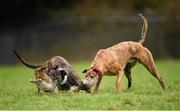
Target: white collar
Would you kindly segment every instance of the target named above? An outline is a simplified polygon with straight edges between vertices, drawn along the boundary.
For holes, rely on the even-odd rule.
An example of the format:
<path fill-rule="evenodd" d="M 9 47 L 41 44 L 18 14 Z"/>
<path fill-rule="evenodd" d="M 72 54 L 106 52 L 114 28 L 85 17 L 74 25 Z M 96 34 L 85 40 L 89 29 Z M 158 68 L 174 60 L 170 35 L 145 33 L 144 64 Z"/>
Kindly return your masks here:
<path fill-rule="evenodd" d="M 64 79 L 60 84 L 60 85 L 64 85 L 66 83 L 67 79 L 67 74 L 66 76 L 65 74 Z"/>

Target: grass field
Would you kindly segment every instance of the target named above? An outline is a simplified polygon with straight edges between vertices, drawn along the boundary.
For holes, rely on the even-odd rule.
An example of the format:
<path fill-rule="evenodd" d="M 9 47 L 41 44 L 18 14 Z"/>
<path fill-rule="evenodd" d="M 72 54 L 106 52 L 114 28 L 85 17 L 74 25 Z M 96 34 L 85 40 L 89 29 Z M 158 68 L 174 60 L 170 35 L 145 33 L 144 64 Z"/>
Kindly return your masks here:
<path fill-rule="evenodd" d="M 36 91 L 36 87 L 31 84 L 28 80 L 33 78 L 33 70 L 27 68 L 23 66 L 1 66 L 0 69 L 0 110 L 7 109 L 79 109 L 139 109 L 180 109 L 180 60 L 168 60 L 164 61 L 156 61 L 157 66 L 162 76 L 165 80 L 166 85 L 166 89 L 164 92 L 161 88 L 157 80 L 153 77 L 150 74 L 143 66 L 139 64 L 134 67 L 132 71 L 133 82 L 131 90 L 126 90 L 127 84 L 127 80 L 124 75 L 124 77 L 122 82 L 123 86 L 123 91 L 118 93 L 115 89 L 115 76 L 106 76 L 104 77 L 100 86 L 99 92 L 97 93 L 88 94 L 82 91 L 75 93 L 61 93 L 56 90 L 54 93 L 46 93 L 42 92 L 38 94 Z M 73 68 L 77 71 L 82 78 L 84 75 L 80 72 L 89 66 L 91 62 L 83 62 L 77 63 L 72 64 Z"/>

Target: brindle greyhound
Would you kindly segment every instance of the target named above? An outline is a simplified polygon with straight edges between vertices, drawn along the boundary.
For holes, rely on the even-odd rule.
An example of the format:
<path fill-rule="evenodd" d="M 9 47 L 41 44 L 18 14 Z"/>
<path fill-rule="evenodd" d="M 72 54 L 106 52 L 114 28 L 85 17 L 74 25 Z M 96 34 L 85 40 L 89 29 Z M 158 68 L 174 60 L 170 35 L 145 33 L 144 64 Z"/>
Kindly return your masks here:
<path fill-rule="evenodd" d="M 69 91 L 67 90 L 75 91 L 84 90 L 87 92 L 89 92 L 88 86 L 87 88 L 86 85 L 83 85 L 81 80 L 80 78 L 71 67 L 69 63 L 63 58 L 59 56 L 56 56 L 47 61 L 44 65 L 33 65 L 29 64 L 22 59 L 16 51 L 14 51 L 15 54 L 20 61 L 26 66 L 32 69 L 35 69 L 35 80 L 29 82 L 35 83 L 35 84 L 38 89 L 38 93 L 41 89 L 42 90 L 46 92 L 51 92 L 55 89 L 56 85 L 60 91 Z"/>
<path fill-rule="evenodd" d="M 129 87 L 130 89 L 132 80 L 131 75 L 131 69 L 136 65 L 137 61 L 145 66 L 150 73 L 158 80 L 162 88 L 165 89 L 165 85 L 162 78 L 155 65 L 152 54 L 151 53 L 147 48 L 142 45 L 143 41 L 144 42 L 148 26 L 147 21 L 144 17 L 143 15 L 139 14 L 139 15 L 143 20 L 143 26 L 141 34 L 141 40 L 140 38 L 139 42 L 127 41 L 119 43 L 111 47 L 104 49 L 99 50 L 96 55 L 94 60 L 90 68 L 83 71 L 83 73 L 86 73 L 83 83 L 84 84 L 88 85 L 90 87 L 96 86 L 94 90 L 97 91 L 100 83 L 103 76 L 109 74 L 113 75 L 117 75 L 116 86 L 116 87 L 118 91 L 121 90 L 121 86 L 120 83 L 122 79 L 124 72 L 128 80 L 128 89 Z"/>

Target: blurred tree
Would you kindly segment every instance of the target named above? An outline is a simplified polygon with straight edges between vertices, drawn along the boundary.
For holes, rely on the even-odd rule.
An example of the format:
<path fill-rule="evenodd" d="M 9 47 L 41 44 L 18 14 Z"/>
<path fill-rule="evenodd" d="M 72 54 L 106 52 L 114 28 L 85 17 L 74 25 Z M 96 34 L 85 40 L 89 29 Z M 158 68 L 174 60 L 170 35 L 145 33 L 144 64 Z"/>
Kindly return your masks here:
<path fill-rule="evenodd" d="M 13 49 L 18 49 L 28 56 L 30 58 L 36 57 L 38 61 L 40 57 L 48 57 L 51 55 L 58 55 L 61 51 L 60 55 L 74 59 L 80 59 L 95 55 L 93 54 L 100 48 L 107 47 L 112 44 L 125 40 L 138 40 L 140 25 L 137 25 L 138 20 L 137 13 L 143 13 L 147 17 L 149 24 L 149 28 L 147 37 L 148 41 L 145 45 L 150 48 L 156 57 L 165 57 L 169 55 L 171 57 L 180 57 L 179 51 L 173 50 L 176 48 L 180 48 L 179 43 L 180 24 L 179 20 L 180 8 L 180 0 L 75 0 L 5 0 L 0 0 L 0 11 L 1 15 L 0 20 L 0 57 L 2 60 L 0 63 L 5 63 L 8 59 L 10 63 L 16 61 L 9 55 Z M 34 56 L 33 52 L 38 52 Z M 77 53 L 76 51 L 80 52 L 81 54 Z"/>

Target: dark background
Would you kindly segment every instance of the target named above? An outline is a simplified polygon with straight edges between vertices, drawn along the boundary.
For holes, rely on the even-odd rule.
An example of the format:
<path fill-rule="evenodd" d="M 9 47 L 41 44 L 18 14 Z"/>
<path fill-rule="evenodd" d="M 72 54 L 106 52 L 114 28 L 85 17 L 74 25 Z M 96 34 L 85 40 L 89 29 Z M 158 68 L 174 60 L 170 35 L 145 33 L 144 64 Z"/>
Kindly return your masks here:
<path fill-rule="evenodd" d="M 13 50 L 17 50 L 22 56 L 32 63 L 38 63 L 47 60 L 53 56 L 58 55 L 65 57 L 68 60 L 75 61 L 88 60 L 92 60 L 98 50 L 99 49 L 108 47 L 122 41 L 129 40 L 138 41 L 140 37 L 142 25 L 142 21 L 138 15 L 138 13 L 142 13 L 147 18 L 149 25 L 147 36 L 144 45 L 150 49 L 156 59 L 166 59 L 170 58 L 176 59 L 180 58 L 180 0 L 0 0 L 0 64 L 13 64 L 17 63 L 17 60 L 13 54 Z"/>

